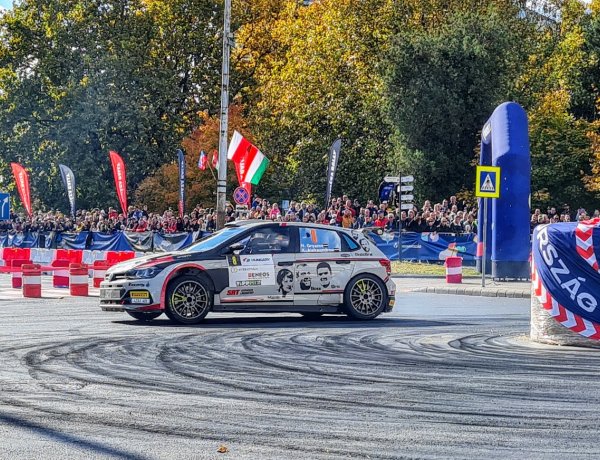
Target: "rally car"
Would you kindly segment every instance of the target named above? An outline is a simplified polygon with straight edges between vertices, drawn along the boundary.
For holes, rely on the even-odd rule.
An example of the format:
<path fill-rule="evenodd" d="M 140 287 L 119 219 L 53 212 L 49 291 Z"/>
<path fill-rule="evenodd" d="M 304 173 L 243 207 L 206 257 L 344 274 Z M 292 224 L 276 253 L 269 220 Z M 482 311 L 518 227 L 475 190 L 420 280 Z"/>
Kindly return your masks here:
<path fill-rule="evenodd" d="M 346 314 L 357 319 L 371 319 L 392 310 L 395 298 L 395 283 L 390 279 L 391 263 L 365 232 L 315 224 L 255 221 L 235 223 L 177 252 L 152 255 L 123 262 L 110 268 L 100 287 L 100 307 L 106 311 L 122 311 L 139 320 L 149 321 L 164 313 L 174 322 L 192 324 L 200 322 L 210 311 L 275 313 L 294 312 L 314 318 L 323 314 Z"/>

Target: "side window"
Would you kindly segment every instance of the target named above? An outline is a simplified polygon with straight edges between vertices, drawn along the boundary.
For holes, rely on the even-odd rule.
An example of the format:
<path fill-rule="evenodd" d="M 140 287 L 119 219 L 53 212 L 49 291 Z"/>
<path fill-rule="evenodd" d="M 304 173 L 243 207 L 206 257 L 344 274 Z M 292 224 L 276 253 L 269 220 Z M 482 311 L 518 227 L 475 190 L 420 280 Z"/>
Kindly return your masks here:
<path fill-rule="evenodd" d="M 244 247 L 240 254 L 262 254 L 287 253 L 291 251 L 290 244 L 289 227 L 263 227 L 252 231 L 238 242 L 243 243 Z"/>
<path fill-rule="evenodd" d="M 323 229 L 307 228 L 300 227 L 300 253 L 307 253 L 341 251 L 341 240 L 339 234 L 335 231 Z"/>
<path fill-rule="evenodd" d="M 342 234 L 343 241 L 342 250 L 345 251 L 355 251 L 359 250 L 360 247 L 358 243 L 357 243 L 351 238 L 347 235 L 346 234 Z"/>

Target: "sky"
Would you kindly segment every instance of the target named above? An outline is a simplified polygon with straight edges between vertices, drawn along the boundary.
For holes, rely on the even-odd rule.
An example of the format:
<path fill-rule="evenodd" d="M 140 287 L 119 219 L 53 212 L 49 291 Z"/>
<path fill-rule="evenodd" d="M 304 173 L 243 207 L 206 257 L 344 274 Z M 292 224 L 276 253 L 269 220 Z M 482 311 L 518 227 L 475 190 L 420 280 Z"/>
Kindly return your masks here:
<path fill-rule="evenodd" d="M 8 8 L 12 7 L 12 0 L 0 0 L 0 7 L 3 7 Z"/>

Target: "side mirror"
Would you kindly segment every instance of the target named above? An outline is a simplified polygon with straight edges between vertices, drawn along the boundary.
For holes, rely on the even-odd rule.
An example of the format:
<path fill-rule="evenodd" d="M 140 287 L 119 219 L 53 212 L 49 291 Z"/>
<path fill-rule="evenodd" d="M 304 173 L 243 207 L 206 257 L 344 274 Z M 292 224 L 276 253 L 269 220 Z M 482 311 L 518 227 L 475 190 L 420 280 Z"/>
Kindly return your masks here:
<path fill-rule="evenodd" d="M 240 251 L 244 249 L 245 247 L 245 245 L 241 243 L 237 242 L 239 243 L 234 243 L 227 247 L 227 253 L 231 254 L 236 252 L 234 251 Z"/>

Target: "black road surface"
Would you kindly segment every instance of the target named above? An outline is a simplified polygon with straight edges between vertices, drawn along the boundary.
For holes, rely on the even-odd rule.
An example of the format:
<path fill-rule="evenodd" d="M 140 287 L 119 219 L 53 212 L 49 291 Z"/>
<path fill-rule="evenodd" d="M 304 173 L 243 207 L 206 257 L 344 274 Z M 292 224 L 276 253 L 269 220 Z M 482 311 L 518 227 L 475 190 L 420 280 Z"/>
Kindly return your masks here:
<path fill-rule="evenodd" d="M 0 459 L 66 458 L 251 458 L 546 458 L 597 458 L 600 391 L 600 356 L 598 351 L 537 345 L 528 341 L 529 312 L 527 299 L 485 298 L 402 293 L 395 312 L 367 323 L 332 317 L 312 322 L 295 315 L 212 315 L 201 326 L 172 326 L 164 316 L 151 323 L 138 323 L 124 314 L 100 312 L 96 299 L 14 300 L 0 302 Z M 222 444 L 229 452 L 217 453 Z"/>

